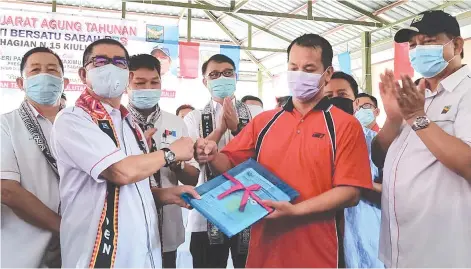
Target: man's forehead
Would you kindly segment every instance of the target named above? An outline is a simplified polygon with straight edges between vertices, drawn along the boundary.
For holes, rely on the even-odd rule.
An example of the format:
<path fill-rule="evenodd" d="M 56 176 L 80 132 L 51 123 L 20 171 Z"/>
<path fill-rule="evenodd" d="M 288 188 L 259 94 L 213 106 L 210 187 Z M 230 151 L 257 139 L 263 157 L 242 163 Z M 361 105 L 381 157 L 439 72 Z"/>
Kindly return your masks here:
<path fill-rule="evenodd" d="M 322 47 L 302 46 L 295 44 L 292 48 L 290 52 L 289 58 L 304 59 L 306 62 L 310 62 L 316 64 L 322 64 Z"/>
<path fill-rule="evenodd" d="M 26 62 L 26 66 L 41 65 L 50 65 L 59 66 L 59 61 L 56 56 L 50 53 L 42 52 L 38 52 L 29 56 Z"/>
<path fill-rule="evenodd" d="M 371 98 L 363 96 L 364 97 L 361 97 L 357 98 L 358 103 L 362 104 L 367 103 L 371 103 L 371 104 L 373 103 L 371 99 Z"/>
<path fill-rule="evenodd" d="M 133 78 L 136 79 L 156 79 L 161 77 L 159 75 L 156 69 L 153 70 L 145 68 L 141 68 L 134 71 L 130 71 L 133 73 Z"/>
<path fill-rule="evenodd" d="M 223 71 L 229 69 L 233 69 L 233 67 L 230 63 L 224 62 L 220 63 L 213 61 L 212 61 L 208 63 L 208 72 L 217 71 Z"/>
<path fill-rule="evenodd" d="M 125 57 L 125 53 L 124 49 L 117 45 L 109 44 L 101 44 L 94 46 L 92 52 L 92 56 L 101 55 L 106 56 L 111 58 L 115 56 L 118 56 Z"/>

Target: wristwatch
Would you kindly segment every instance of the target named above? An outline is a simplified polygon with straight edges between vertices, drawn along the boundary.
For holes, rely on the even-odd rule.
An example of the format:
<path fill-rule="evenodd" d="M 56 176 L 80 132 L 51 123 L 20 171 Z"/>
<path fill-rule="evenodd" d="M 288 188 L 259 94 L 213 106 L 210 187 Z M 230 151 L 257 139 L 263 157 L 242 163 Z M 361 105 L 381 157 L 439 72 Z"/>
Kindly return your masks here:
<path fill-rule="evenodd" d="M 427 128 L 430 124 L 431 121 L 429 120 L 427 116 L 420 116 L 416 118 L 411 127 L 412 129 L 412 130 L 416 131 L 421 130 Z"/>
<path fill-rule="evenodd" d="M 235 131 L 231 131 L 231 133 L 233 136 L 237 136 L 241 131 L 244 127 L 245 126 L 241 123 L 238 123 L 237 128 Z"/>
<path fill-rule="evenodd" d="M 166 163 L 165 167 L 167 167 L 172 164 L 176 162 L 176 156 L 174 152 L 173 152 L 168 148 L 162 148 L 162 151 L 164 151 L 164 158 Z"/>

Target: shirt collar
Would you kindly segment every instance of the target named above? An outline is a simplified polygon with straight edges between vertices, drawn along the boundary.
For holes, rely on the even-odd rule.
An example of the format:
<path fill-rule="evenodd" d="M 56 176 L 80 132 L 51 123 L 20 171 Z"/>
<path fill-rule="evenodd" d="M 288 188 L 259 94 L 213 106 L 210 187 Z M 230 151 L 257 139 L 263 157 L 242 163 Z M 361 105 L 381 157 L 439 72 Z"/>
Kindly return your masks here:
<path fill-rule="evenodd" d="M 320 110 L 324 111 L 328 110 L 331 106 L 332 105 L 328 97 L 323 97 L 325 98 L 321 99 L 313 109 L 314 110 Z M 290 112 L 292 112 L 294 108 L 292 97 L 290 98 L 289 98 L 285 105 L 283 107 L 284 110 Z"/>
<path fill-rule="evenodd" d="M 28 102 L 27 103 L 28 105 L 31 110 L 36 118 L 39 116 L 43 116 L 35 109 L 35 107 Z"/>
<path fill-rule="evenodd" d="M 440 88 L 442 87 L 449 92 L 451 92 L 456 88 L 457 88 L 460 83 L 467 77 L 471 77 L 471 73 L 469 68 L 467 65 L 463 65 L 460 69 L 456 71 L 452 74 L 440 82 Z"/>
<path fill-rule="evenodd" d="M 128 110 L 122 105 L 121 104 L 119 109 L 117 109 L 113 108 L 113 107 L 106 103 L 102 102 L 103 105 L 108 114 L 110 115 L 113 113 L 118 113 L 118 114 L 122 119 L 126 118 L 130 114 Z"/>

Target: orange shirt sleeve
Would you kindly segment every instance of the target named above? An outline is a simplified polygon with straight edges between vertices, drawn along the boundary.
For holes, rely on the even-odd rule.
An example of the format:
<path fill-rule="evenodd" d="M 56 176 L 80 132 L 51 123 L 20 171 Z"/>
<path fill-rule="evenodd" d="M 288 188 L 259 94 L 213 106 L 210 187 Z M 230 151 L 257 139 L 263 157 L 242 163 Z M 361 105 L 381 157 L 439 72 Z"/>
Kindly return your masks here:
<path fill-rule="evenodd" d="M 256 134 L 254 125 L 254 121 L 250 121 L 243 129 L 238 135 L 225 146 L 221 152 L 226 155 L 234 166 L 236 166 L 241 163 L 255 156 L 255 152 Z"/>
<path fill-rule="evenodd" d="M 346 122 L 344 128 L 339 128 L 337 135 L 337 145 L 334 176 L 333 179 L 334 186 L 338 186 L 345 185 L 372 189 L 372 181 L 369 155 L 363 130 L 359 122 L 354 120 Z"/>

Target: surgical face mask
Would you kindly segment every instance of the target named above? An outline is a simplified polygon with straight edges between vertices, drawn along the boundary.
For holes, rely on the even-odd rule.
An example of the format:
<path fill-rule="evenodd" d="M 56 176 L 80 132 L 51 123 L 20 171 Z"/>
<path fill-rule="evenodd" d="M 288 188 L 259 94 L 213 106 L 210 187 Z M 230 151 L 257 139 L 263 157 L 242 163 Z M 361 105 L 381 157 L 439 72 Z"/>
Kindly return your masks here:
<path fill-rule="evenodd" d="M 323 86 L 319 87 L 320 80 L 325 72 L 321 74 L 302 72 L 304 71 L 288 71 L 287 75 L 288 85 L 290 91 L 293 97 L 302 101 L 308 101 L 315 97 Z"/>
<path fill-rule="evenodd" d="M 148 109 L 153 107 L 157 105 L 160 99 L 161 95 L 161 90 L 159 89 L 145 89 L 143 90 L 133 90 L 130 97 L 130 103 L 135 107 L 139 109 Z"/>
<path fill-rule="evenodd" d="M 409 51 L 409 56 L 411 64 L 415 71 L 419 73 L 426 78 L 430 78 L 434 77 L 444 70 L 448 65 L 449 63 L 454 57 L 449 61 L 446 61 L 443 56 L 443 51 L 445 46 L 452 42 L 451 41 L 444 45 L 418 45 L 413 49 Z"/>
<path fill-rule="evenodd" d="M 208 89 L 210 90 L 213 97 L 215 97 L 223 99 L 227 97 L 231 97 L 234 93 L 236 89 L 236 79 L 234 78 L 230 78 L 222 76 L 220 78 L 213 80 L 207 80 Z"/>
<path fill-rule="evenodd" d="M 357 111 L 356 111 L 354 116 L 357 118 L 363 127 L 367 127 L 374 122 L 375 118 L 375 117 L 374 113 L 372 109 L 367 109 L 361 108 Z"/>
<path fill-rule="evenodd" d="M 120 68 L 112 64 L 107 64 L 107 65 L 88 70 L 87 73 L 87 79 L 90 83 L 92 87 L 93 92 L 99 96 L 105 98 L 115 98 L 121 96 L 124 92 L 129 82 L 129 70 Z"/>
<path fill-rule="evenodd" d="M 49 74 L 42 73 L 24 79 L 24 89 L 28 98 L 37 103 L 41 105 L 54 105 L 60 97 L 63 91 L 64 84 L 63 79 Z"/>

